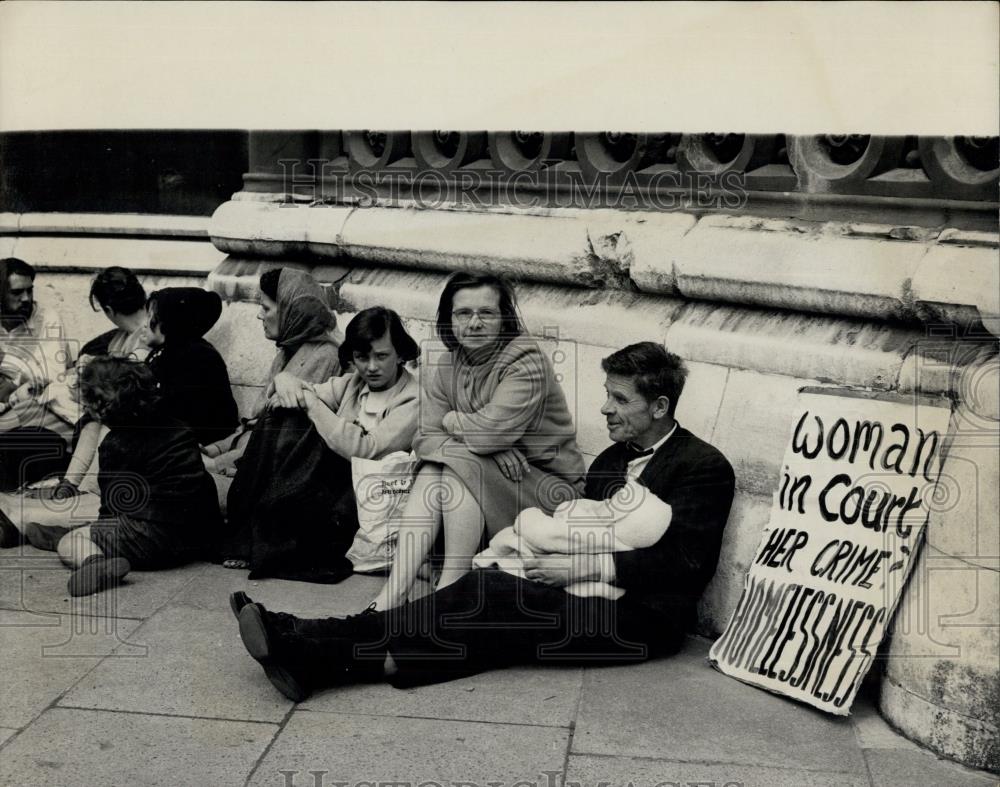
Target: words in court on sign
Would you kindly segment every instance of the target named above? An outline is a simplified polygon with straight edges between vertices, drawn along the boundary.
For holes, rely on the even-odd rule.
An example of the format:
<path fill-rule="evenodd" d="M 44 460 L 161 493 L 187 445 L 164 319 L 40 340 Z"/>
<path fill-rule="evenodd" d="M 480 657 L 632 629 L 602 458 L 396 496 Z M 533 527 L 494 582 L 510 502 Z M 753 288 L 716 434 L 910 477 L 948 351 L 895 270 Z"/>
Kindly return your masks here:
<path fill-rule="evenodd" d="M 920 544 L 940 470 L 942 448 L 951 412 L 946 400 L 887 399 L 838 389 L 805 389 L 800 392 L 769 521 L 745 581 L 743 592 L 726 630 L 710 649 L 709 660 L 725 674 L 840 715 L 846 715 L 882 640 Z"/>

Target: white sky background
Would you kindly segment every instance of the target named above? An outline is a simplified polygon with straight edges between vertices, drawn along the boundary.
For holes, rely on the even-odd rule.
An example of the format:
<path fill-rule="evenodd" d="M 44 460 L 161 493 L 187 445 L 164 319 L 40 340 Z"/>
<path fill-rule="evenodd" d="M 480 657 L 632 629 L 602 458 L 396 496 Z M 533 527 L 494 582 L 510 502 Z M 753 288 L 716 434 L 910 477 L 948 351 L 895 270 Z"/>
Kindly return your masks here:
<path fill-rule="evenodd" d="M 1000 134 L 1000 5 L 994 2 L 510 3 L 43 2 L 8 0 L 0 4 L 0 130 L 89 128 L 403 128 L 672 131 L 949 133 Z"/>

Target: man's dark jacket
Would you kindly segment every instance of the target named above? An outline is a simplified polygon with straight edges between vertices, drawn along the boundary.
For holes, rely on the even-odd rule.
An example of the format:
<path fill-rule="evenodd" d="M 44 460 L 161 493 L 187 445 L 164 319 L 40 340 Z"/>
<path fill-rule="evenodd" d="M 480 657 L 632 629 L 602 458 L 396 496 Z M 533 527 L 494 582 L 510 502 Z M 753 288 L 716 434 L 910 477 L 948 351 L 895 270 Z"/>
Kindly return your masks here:
<path fill-rule="evenodd" d="M 675 431 L 651 458 L 639 476 L 639 481 L 672 508 L 671 524 L 659 541 L 651 547 L 614 553 L 616 585 L 626 590 L 623 602 L 642 605 L 665 622 L 690 628 L 694 625 L 697 601 L 714 574 L 718 562 L 724 530 L 733 499 L 735 484 L 733 469 L 721 452 L 679 425 Z M 605 499 L 611 496 L 623 482 L 626 462 L 624 443 L 616 443 L 600 454 L 588 470 L 585 495 L 591 499 Z"/>

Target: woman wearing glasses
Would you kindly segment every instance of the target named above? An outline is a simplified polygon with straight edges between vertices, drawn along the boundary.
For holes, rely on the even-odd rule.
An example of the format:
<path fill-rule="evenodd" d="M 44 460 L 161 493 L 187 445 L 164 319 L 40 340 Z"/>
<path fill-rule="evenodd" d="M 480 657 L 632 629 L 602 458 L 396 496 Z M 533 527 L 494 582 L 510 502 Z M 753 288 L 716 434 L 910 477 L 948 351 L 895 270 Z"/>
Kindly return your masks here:
<path fill-rule="evenodd" d="M 560 503 L 581 495 L 585 465 L 576 444 L 574 424 L 550 360 L 533 340 L 527 337 L 517 311 L 514 292 L 510 285 L 497 276 L 457 273 L 448 279 L 438 305 L 436 331 L 445 347 L 427 352 L 422 363 L 422 387 L 418 431 L 412 448 L 422 462 L 408 499 L 399 534 L 395 561 L 386 585 L 374 601 L 374 609 L 387 609 L 402 604 L 439 533 L 443 532 L 444 557 L 438 588 L 451 584 L 467 572 L 485 534 L 491 536 L 511 523 L 522 508 L 537 507 L 550 513 Z"/>

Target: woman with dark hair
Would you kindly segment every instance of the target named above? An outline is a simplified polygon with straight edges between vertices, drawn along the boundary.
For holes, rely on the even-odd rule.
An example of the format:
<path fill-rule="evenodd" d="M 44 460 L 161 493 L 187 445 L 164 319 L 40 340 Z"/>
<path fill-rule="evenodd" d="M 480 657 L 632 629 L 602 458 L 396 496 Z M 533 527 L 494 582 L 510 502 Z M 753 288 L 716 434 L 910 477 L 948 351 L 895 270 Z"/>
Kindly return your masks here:
<path fill-rule="evenodd" d="M 149 355 L 149 349 L 145 343 L 146 311 L 146 293 L 137 276 L 129 269 L 116 265 L 103 270 L 96 275 L 91 285 L 89 300 L 92 309 L 102 312 L 116 327 L 90 340 L 81 349 L 77 364 L 78 371 L 95 357 L 103 355 L 143 360 Z M 41 497 L 53 496 L 57 499 L 74 495 L 81 489 L 85 492 L 96 493 L 96 478 L 91 477 L 94 471 L 92 467 L 101 441 L 108 429 L 85 415 L 78 424 L 72 458 L 58 486 L 53 488 L 51 493 L 41 493 Z"/>
<path fill-rule="evenodd" d="M 147 298 L 145 290 L 135 274 L 129 269 L 117 265 L 103 270 L 96 275 L 91 285 L 89 297 L 91 308 L 95 311 L 102 311 L 115 328 L 90 340 L 80 349 L 81 356 L 111 355 L 117 357 L 133 356 L 141 360 L 149 353 L 145 343 L 145 332 L 146 320 L 145 307 Z"/>
<path fill-rule="evenodd" d="M 251 564 L 252 576 L 277 576 L 321 582 L 336 582 L 353 570 L 345 555 L 358 528 L 352 482 L 351 458 L 377 459 L 397 451 L 409 451 L 416 430 L 418 383 L 403 364 L 416 360 L 419 350 L 395 312 L 378 306 L 361 311 L 348 324 L 340 351 L 341 365 L 353 365 L 353 372 L 316 384 L 285 371 L 275 377 L 271 406 L 261 423 L 285 423 L 285 448 L 273 451 L 275 462 L 239 473 L 229 493 L 229 516 L 235 535 L 227 544 L 225 566 L 238 567 Z M 270 428 L 258 439 L 282 439 L 281 433 Z"/>
<path fill-rule="evenodd" d="M 157 290 L 150 295 L 147 304 L 146 343 L 151 350 L 147 362 L 158 380 L 165 414 L 190 426 L 200 444 L 211 443 L 231 433 L 238 422 L 237 406 L 233 397 L 226 364 L 214 346 L 202 337 L 219 319 L 222 309 L 221 298 L 217 293 L 194 287 L 176 287 Z"/>
<path fill-rule="evenodd" d="M 110 429 L 100 448 L 100 519 L 64 535 L 29 524 L 29 536 L 35 546 L 57 549 L 61 559 L 74 569 L 67 587 L 71 596 L 87 595 L 119 583 L 131 569 L 151 570 L 170 567 L 204 557 L 214 544 L 221 519 L 212 482 L 203 467 L 193 431 L 163 412 L 155 376 L 147 365 L 121 358 L 99 357 L 90 362 L 80 374 L 81 400 L 88 413 Z"/>
<path fill-rule="evenodd" d="M 281 372 L 311 383 L 320 383 L 339 373 L 338 346 L 334 335 L 336 320 L 321 285 L 308 273 L 290 268 L 276 268 L 264 272 L 259 279 L 259 309 L 257 317 L 262 322 L 265 338 L 276 343 L 278 350 L 271 364 L 266 384 L 253 406 L 249 418 L 244 419 L 239 429 L 222 439 L 203 447 L 206 467 L 212 474 L 219 492 L 220 505 L 224 507 L 230 485 L 236 473 L 236 464 L 243 456 L 253 428 L 274 390 L 274 378 Z"/>
<path fill-rule="evenodd" d="M 472 556 L 478 551 L 485 531 L 490 536 L 511 524 L 520 510 L 534 506 L 550 514 L 560 502 L 581 496 L 585 466 L 575 440 L 575 430 L 567 404 L 549 359 L 526 334 L 517 312 L 514 290 L 507 282 L 497 276 L 456 273 L 447 281 L 438 306 L 437 331 L 448 352 L 425 360 L 418 430 L 412 449 L 423 462 L 409 494 L 391 575 L 373 603 L 375 610 L 402 605 L 439 532 L 443 529 L 445 555 L 438 588 L 453 583 L 470 569 Z"/>

